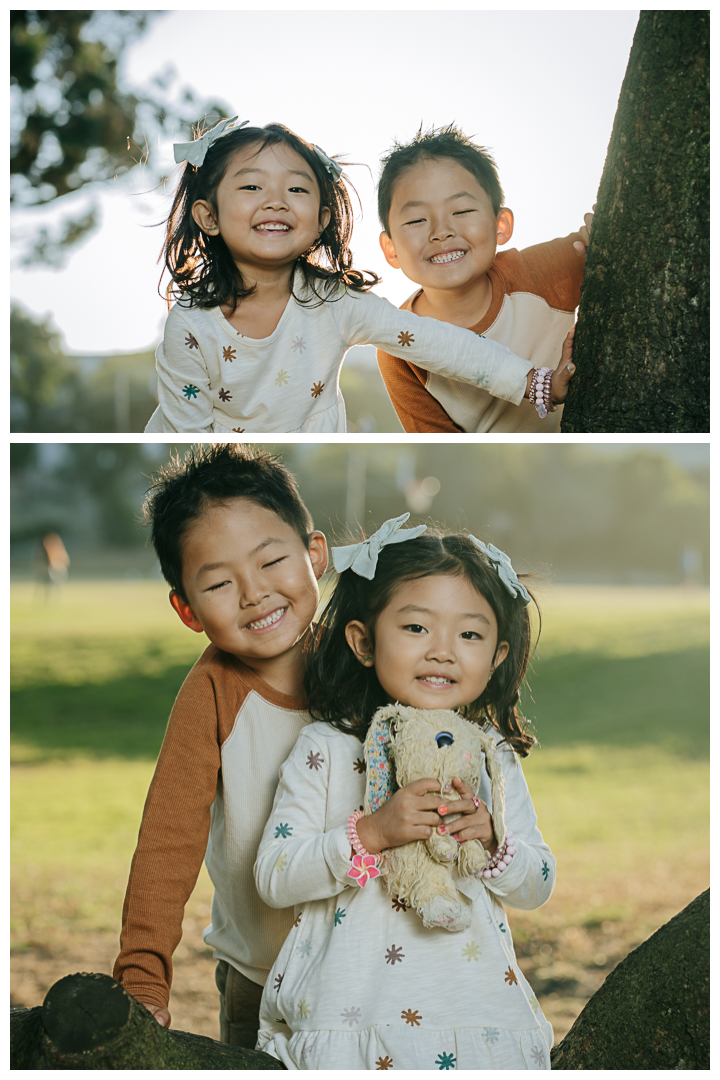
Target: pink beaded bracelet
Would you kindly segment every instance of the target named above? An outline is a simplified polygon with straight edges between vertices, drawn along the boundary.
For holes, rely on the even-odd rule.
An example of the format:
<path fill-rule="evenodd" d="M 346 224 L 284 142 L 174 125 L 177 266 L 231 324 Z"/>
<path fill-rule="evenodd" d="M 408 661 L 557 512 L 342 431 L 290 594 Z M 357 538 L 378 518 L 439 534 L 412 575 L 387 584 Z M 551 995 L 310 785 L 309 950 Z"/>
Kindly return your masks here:
<path fill-rule="evenodd" d="M 486 867 L 482 872 L 482 876 L 485 878 L 497 877 L 509 866 L 516 852 L 515 844 L 513 834 L 511 830 L 507 828 L 505 839 L 503 843 L 490 858 Z"/>
<path fill-rule="evenodd" d="M 548 413 L 556 411 L 556 406 L 552 403 L 550 390 L 553 371 L 549 368 L 544 366 L 534 370 L 529 389 L 528 396 L 535 406 L 539 417 L 544 420 Z"/>
<path fill-rule="evenodd" d="M 379 864 L 382 858 L 381 854 L 369 854 L 360 841 L 357 832 L 357 821 L 364 816 L 362 810 L 357 810 L 350 815 L 347 822 L 346 830 L 351 846 L 355 853 L 352 859 L 352 865 L 347 875 L 356 880 L 358 885 L 362 888 L 373 878 L 380 874 Z"/>

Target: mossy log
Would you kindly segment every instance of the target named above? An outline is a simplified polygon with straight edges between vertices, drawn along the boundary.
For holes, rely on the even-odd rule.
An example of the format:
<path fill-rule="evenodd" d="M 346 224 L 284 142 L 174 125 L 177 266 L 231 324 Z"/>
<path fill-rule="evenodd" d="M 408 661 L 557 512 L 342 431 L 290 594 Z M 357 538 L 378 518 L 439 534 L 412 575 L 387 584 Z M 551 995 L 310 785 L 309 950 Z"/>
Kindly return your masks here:
<path fill-rule="evenodd" d="M 230 1046 L 202 1036 L 161 1028 L 145 1007 L 126 992 L 123 987 L 108 975 L 83 973 L 66 976 L 51 987 L 42 1005 L 35 1008 L 11 1010 L 11 1070 L 148 1070 L 161 1069 L 184 1070 L 259 1070 L 284 1068 L 278 1060 L 262 1052 Z"/>
<path fill-rule="evenodd" d="M 551 1053 L 552 1069 L 583 1070 L 651 1070 L 709 1070 L 709 889 L 701 895 L 630 954 L 619 964 L 589 1001 L 564 1039 Z"/>

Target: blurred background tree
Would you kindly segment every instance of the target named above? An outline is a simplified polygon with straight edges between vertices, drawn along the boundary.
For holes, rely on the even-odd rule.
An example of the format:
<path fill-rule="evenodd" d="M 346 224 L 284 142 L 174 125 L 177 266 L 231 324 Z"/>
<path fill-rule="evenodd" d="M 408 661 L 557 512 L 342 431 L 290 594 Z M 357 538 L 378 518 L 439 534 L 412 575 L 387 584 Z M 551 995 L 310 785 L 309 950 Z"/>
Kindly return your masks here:
<path fill-rule="evenodd" d="M 318 444 L 272 446 L 293 470 L 318 528 L 339 539 L 348 524 L 372 529 L 388 518 L 409 509 L 415 522 L 434 518 L 458 529 L 465 528 L 507 550 L 519 568 L 548 572 L 560 580 L 593 583 L 670 584 L 687 580 L 706 581 L 709 562 L 709 473 L 705 446 L 652 447 L 543 446 L 509 445 L 407 445 L 366 443 L 342 446 Z M 174 449 L 163 444 L 13 444 L 11 448 L 12 548 L 15 569 L 27 568 L 35 538 L 47 531 L 60 532 L 72 558 L 73 576 L 107 569 L 152 576 L 158 571 L 138 515 L 149 477 Z"/>
<path fill-rule="evenodd" d="M 151 164 L 151 146 L 158 133 L 188 129 L 203 117 L 211 123 L 228 112 L 225 103 L 200 101 L 190 87 L 176 87 L 176 73 L 170 69 L 155 76 L 148 88 L 125 87 L 122 77 L 122 60 L 127 47 L 144 32 L 160 11 L 12 10 L 11 16 L 11 204 L 16 207 L 38 207 L 94 184 L 118 178 L 138 164 Z M 59 267 L 66 251 L 97 225 L 98 205 L 91 199 L 83 208 L 64 219 L 54 234 L 44 227 L 35 232 L 22 260 L 25 265 L 40 262 Z"/>

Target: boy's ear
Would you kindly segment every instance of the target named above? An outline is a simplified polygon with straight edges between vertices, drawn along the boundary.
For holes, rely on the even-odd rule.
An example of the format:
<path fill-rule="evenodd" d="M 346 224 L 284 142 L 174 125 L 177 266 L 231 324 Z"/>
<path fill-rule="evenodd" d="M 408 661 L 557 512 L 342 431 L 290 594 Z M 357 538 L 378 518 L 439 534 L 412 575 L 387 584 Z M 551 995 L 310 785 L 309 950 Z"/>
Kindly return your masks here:
<path fill-rule="evenodd" d="M 193 205 L 191 211 L 192 216 L 196 224 L 205 232 L 217 232 L 217 224 L 214 212 L 210 203 L 204 200 L 197 200 Z"/>
<path fill-rule="evenodd" d="M 345 626 L 345 636 L 348 644 L 356 657 L 366 667 L 374 666 L 372 658 L 372 644 L 364 624 L 356 620 L 353 620 Z"/>
<path fill-rule="evenodd" d="M 317 580 L 321 578 L 327 570 L 328 564 L 328 548 L 326 538 L 322 532 L 316 530 L 310 534 L 308 545 L 308 551 L 313 571 Z"/>
<path fill-rule="evenodd" d="M 385 231 L 380 233 L 379 242 L 387 262 L 396 269 L 400 269 L 400 266 L 395 247 L 389 234 Z"/>
<path fill-rule="evenodd" d="M 168 594 L 171 605 L 185 625 L 196 633 L 203 633 L 203 628 L 190 606 L 174 589 Z"/>
<path fill-rule="evenodd" d="M 505 244 L 511 239 L 514 228 L 514 216 L 512 211 L 508 208 L 502 207 L 498 215 L 497 222 L 497 244 L 500 246 Z"/>

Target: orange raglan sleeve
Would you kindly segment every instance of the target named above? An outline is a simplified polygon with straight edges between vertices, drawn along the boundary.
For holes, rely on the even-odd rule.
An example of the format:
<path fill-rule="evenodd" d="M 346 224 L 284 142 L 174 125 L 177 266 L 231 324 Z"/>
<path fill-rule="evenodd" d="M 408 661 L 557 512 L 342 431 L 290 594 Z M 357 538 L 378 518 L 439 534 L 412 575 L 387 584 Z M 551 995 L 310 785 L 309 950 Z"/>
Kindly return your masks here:
<path fill-rule="evenodd" d="M 147 1004 L 167 1007 L 172 979 L 172 956 L 180 940 L 185 906 L 196 882 L 206 850 L 210 823 L 210 810 L 216 794 L 220 761 L 218 702 L 214 678 L 202 658 L 189 674 L 175 702 L 144 808 L 137 846 L 132 862 L 122 915 L 121 950 L 112 973 L 127 991 Z"/>
<path fill-rule="evenodd" d="M 377 358 L 379 368 L 394 409 L 406 432 L 463 432 L 464 429 L 456 425 L 441 405 L 425 388 L 428 372 L 378 349 Z"/>
<path fill-rule="evenodd" d="M 535 292 L 544 298 L 551 307 L 564 311 L 573 311 L 579 305 L 584 266 L 584 259 L 573 249 L 573 242 L 581 239 L 579 233 L 572 233 L 567 236 L 522 249 L 518 254 L 527 270 L 531 274 Z M 513 282 L 515 288 L 523 288 L 525 283 Z"/>

